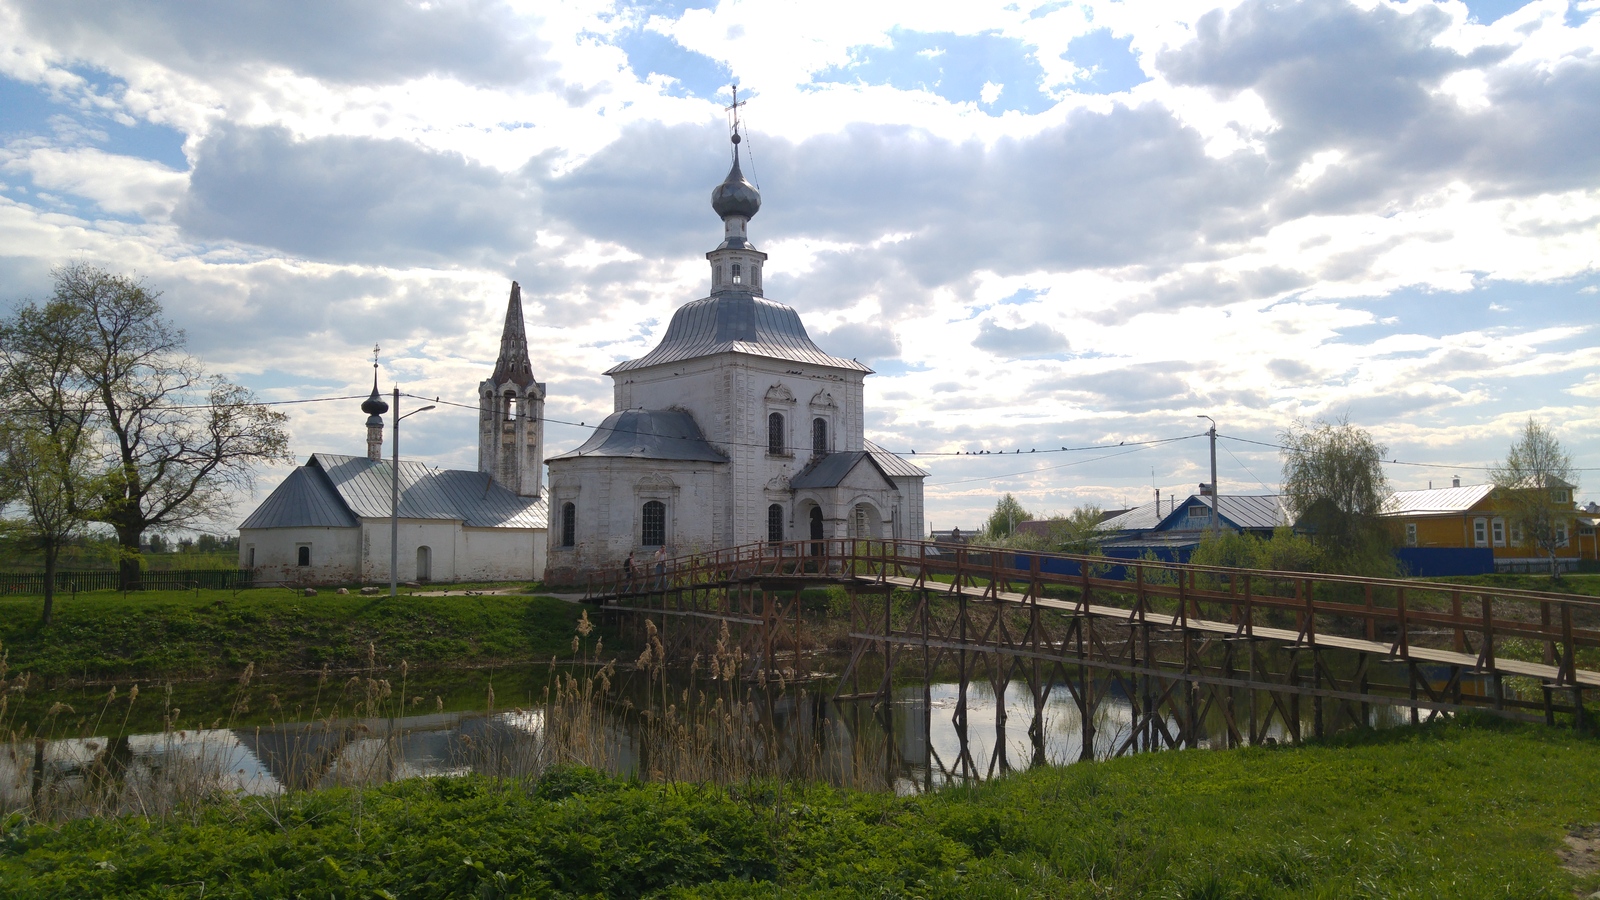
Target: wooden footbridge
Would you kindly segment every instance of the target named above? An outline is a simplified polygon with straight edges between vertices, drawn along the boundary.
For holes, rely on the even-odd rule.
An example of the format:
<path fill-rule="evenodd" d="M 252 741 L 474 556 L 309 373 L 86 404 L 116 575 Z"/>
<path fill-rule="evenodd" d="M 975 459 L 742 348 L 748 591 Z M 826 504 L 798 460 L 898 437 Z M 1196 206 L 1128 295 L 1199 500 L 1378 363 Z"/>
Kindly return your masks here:
<path fill-rule="evenodd" d="M 585 595 L 612 616 L 655 622 L 672 656 L 682 660 L 706 659 L 719 642 L 736 646 L 751 673 L 777 682 L 812 679 L 815 654 L 831 650 L 849 654 L 834 699 L 886 703 L 897 686 L 954 679 L 959 689 L 954 725 L 964 734 L 969 686 L 982 678 L 1002 702 L 1009 684 L 1026 683 L 1034 710 L 1029 732 L 1039 743 L 1046 700 L 1064 690 L 1079 712 L 1084 757 L 1094 753 L 1099 707 L 1112 697 L 1132 710 L 1132 725 L 1115 735 L 1113 756 L 1139 749 L 1253 744 L 1373 722 L 1373 707 L 1394 707 L 1413 721 L 1473 708 L 1520 719 L 1585 722 L 1584 702 L 1600 694 L 1600 600 L 1580 596 L 1432 582 L 1202 567 L 1163 562 L 907 542 L 832 539 L 757 544 L 672 559 L 662 570 L 594 572 Z M 805 592 L 831 587 L 834 610 L 805 612 Z"/>

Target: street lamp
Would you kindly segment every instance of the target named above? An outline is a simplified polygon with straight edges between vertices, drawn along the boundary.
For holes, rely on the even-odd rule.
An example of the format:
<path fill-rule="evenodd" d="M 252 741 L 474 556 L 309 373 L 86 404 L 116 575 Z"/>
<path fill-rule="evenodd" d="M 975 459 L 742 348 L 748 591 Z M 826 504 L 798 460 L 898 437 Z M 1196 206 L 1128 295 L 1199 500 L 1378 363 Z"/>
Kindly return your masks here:
<path fill-rule="evenodd" d="M 404 415 L 399 414 L 400 393 L 397 386 L 393 390 L 393 407 L 395 414 L 392 440 L 393 444 L 391 512 L 391 544 L 390 597 L 396 597 L 398 585 L 398 517 L 399 489 L 399 424 L 405 418 L 415 414 L 435 409 L 434 405 L 425 406 Z"/>
<path fill-rule="evenodd" d="M 1214 537 L 1220 536 L 1220 495 L 1218 490 L 1216 448 L 1217 431 L 1215 421 L 1209 415 L 1196 415 L 1197 418 L 1206 418 L 1210 423 L 1208 434 L 1210 441 L 1211 484 L 1213 500 L 1212 530 Z"/>

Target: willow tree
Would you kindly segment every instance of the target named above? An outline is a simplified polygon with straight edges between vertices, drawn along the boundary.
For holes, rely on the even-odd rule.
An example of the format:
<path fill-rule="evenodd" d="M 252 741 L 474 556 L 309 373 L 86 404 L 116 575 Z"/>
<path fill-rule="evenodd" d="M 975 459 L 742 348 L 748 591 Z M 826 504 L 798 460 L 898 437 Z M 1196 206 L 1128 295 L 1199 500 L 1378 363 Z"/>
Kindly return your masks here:
<path fill-rule="evenodd" d="M 53 296 L 43 307 L 27 302 L 0 329 L 18 345 L 70 351 L 71 397 L 87 397 L 92 447 L 98 461 L 99 495 L 92 514 L 115 531 L 121 550 L 119 581 L 124 588 L 137 587 L 142 569 L 139 547 L 147 530 L 202 524 L 226 512 L 240 493 L 250 487 L 257 464 L 290 461 L 285 416 L 256 401 L 249 390 L 206 372 L 200 363 L 185 352 L 185 334 L 165 317 L 157 293 L 138 281 L 80 263 L 55 270 Z M 49 417 L 61 414 L 49 398 L 30 397 L 31 408 L 14 410 L 27 415 Z M 13 381 L 9 371 L 0 374 L 0 381 Z"/>
<path fill-rule="evenodd" d="M 1506 459 L 1491 469 L 1491 478 L 1497 488 L 1499 505 L 1505 512 L 1513 537 L 1531 544 L 1550 560 L 1551 574 L 1557 574 L 1556 550 L 1570 539 L 1574 523 L 1573 504 L 1577 475 L 1572 458 L 1552 432 L 1531 416 L 1508 451 Z"/>
<path fill-rule="evenodd" d="M 1369 433 L 1343 418 L 1336 421 L 1297 422 L 1282 434 L 1282 494 L 1297 531 L 1310 534 L 1319 551 L 1320 563 L 1328 571 L 1342 574 L 1395 575 L 1398 567 L 1392 553 L 1392 540 L 1381 516 L 1384 503 L 1391 492 L 1381 465 L 1388 448 L 1376 442 Z"/>

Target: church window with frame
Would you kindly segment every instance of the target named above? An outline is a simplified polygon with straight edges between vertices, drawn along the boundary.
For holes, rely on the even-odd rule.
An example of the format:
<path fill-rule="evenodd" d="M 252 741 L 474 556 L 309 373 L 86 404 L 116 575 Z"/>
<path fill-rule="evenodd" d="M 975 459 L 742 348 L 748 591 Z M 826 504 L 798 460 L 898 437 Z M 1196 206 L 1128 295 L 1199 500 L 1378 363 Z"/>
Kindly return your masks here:
<path fill-rule="evenodd" d="M 299 545 L 297 548 L 297 566 L 302 567 L 309 567 L 311 564 L 311 545 Z"/>
<path fill-rule="evenodd" d="M 784 414 L 777 412 L 771 412 L 768 417 L 768 454 L 775 456 L 787 456 L 788 454 Z"/>
<path fill-rule="evenodd" d="M 815 417 L 812 423 L 812 448 L 815 454 L 824 455 L 828 453 L 828 423 L 826 419 L 821 417 Z"/>
<path fill-rule="evenodd" d="M 769 542 L 781 542 L 784 538 L 784 511 L 782 505 L 774 503 L 769 506 L 767 512 L 767 536 Z"/>
<path fill-rule="evenodd" d="M 516 395 L 513 390 L 507 390 L 504 394 L 504 418 L 506 422 L 510 422 L 514 421 L 516 417 L 515 413 Z"/>
<path fill-rule="evenodd" d="M 643 504 L 641 520 L 641 545 L 649 547 L 665 546 L 666 542 L 666 505 L 660 500 L 650 500 Z"/>
<path fill-rule="evenodd" d="M 738 262 L 731 264 L 731 274 L 732 284 L 743 284 L 742 271 L 742 267 Z"/>
<path fill-rule="evenodd" d="M 576 542 L 576 513 L 575 504 L 571 502 L 564 502 L 561 508 L 561 524 L 562 532 L 561 547 L 574 547 Z"/>

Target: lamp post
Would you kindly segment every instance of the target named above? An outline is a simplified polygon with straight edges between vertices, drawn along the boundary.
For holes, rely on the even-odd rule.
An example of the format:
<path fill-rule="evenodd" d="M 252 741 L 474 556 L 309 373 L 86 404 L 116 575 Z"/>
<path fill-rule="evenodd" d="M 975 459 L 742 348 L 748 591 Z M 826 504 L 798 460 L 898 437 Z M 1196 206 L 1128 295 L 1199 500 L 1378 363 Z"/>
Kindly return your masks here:
<path fill-rule="evenodd" d="M 1220 495 L 1218 490 L 1216 448 L 1217 431 L 1214 419 L 1207 415 L 1197 415 L 1198 418 L 1205 418 L 1211 423 L 1208 432 L 1210 447 L 1211 484 L 1213 500 L 1212 529 L 1214 538 L 1220 536 Z"/>
<path fill-rule="evenodd" d="M 393 408 L 395 415 L 392 439 L 393 443 L 391 511 L 391 555 L 390 578 L 390 597 L 397 597 L 398 579 L 398 514 L 399 492 L 399 443 L 400 423 L 404 418 L 436 408 L 432 405 L 425 406 L 404 415 L 399 414 L 400 392 L 396 386 L 393 390 Z"/>

